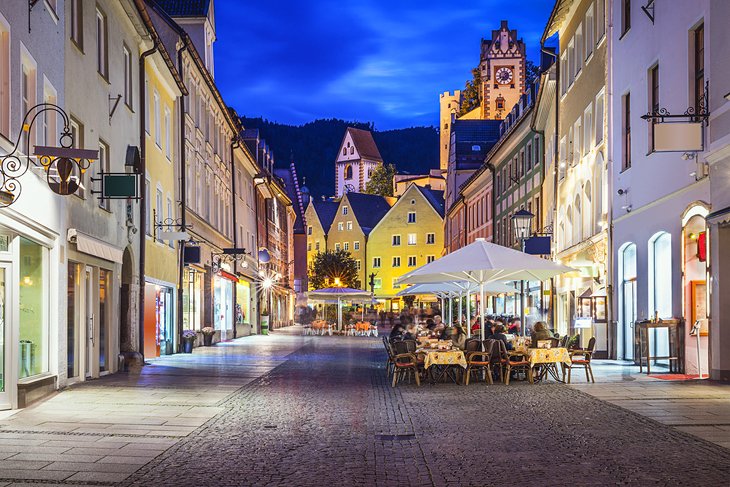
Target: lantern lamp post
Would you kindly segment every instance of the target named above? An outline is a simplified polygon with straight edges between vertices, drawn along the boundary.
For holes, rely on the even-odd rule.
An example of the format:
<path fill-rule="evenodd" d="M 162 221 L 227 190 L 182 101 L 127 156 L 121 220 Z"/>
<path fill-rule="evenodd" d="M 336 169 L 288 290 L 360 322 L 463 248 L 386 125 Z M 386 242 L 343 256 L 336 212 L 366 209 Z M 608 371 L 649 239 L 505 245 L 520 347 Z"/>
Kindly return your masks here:
<path fill-rule="evenodd" d="M 511 216 L 514 227 L 515 234 L 520 241 L 520 248 L 523 253 L 525 250 L 525 241 L 529 236 L 534 216 L 532 213 L 522 208 Z M 524 336 L 525 330 L 525 289 L 524 280 L 520 280 L 520 320 L 522 333 Z"/>

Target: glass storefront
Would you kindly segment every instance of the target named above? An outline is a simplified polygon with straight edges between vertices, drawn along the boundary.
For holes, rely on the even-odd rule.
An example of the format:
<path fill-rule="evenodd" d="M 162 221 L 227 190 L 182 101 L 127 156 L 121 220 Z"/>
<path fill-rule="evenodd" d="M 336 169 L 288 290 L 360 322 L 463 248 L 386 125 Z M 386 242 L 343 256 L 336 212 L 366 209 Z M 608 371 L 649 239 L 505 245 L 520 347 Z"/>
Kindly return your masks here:
<path fill-rule="evenodd" d="M 236 312 L 235 316 L 236 320 L 236 325 L 239 329 L 244 324 L 252 324 L 252 319 L 250 306 L 251 302 L 251 290 L 249 282 L 240 280 L 236 285 Z"/>
<path fill-rule="evenodd" d="M 19 375 L 20 379 L 48 372 L 48 341 L 49 337 L 47 313 L 47 295 L 45 286 L 46 274 L 46 249 L 40 245 L 24 237 L 20 237 L 19 258 L 19 293 L 20 311 L 18 319 L 19 325 L 19 345 L 20 349 L 19 362 Z"/>
<path fill-rule="evenodd" d="M 103 372 L 108 370 L 109 366 L 108 347 L 108 340 L 109 336 L 108 329 L 108 324 L 110 317 L 110 299 L 109 295 L 111 282 L 110 283 L 111 272 L 103 269 L 99 269 L 99 347 L 99 370 Z"/>
<path fill-rule="evenodd" d="M 78 264 L 69 261 L 67 275 L 67 379 L 77 378 L 79 371 L 79 357 L 77 353 L 78 343 L 78 328 L 74 326 L 76 322 L 78 293 L 77 287 L 78 275 Z"/>
<path fill-rule="evenodd" d="M 160 286 L 155 286 L 155 318 L 160 354 L 165 355 L 173 354 L 175 350 L 175 346 L 176 338 L 174 320 L 174 310 L 173 289 L 168 287 Z"/>
<path fill-rule="evenodd" d="M 0 393 L 5 393 L 5 384 L 6 380 L 5 365 L 5 338 L 6 330 L 5 321 L 6 299 L 6 270 L 4 267 L 0 267 Z"/>
<path fill-rule="evenodd" d="M 228 335 L 229 329 L 232 333 L 233 323 L 233 281 L 215 274 L 214 279 L 214 329 L 220 331 L 220 337 L 221 341 L 229 339 Z"/>
<path fill-rule="evenodd" d="M 202 303 L 203 272 L 190 267 L 185 270 L 183 277 L 183 329 L 198 330 L 202 328 L 201 324 L 203 308 Z"/>

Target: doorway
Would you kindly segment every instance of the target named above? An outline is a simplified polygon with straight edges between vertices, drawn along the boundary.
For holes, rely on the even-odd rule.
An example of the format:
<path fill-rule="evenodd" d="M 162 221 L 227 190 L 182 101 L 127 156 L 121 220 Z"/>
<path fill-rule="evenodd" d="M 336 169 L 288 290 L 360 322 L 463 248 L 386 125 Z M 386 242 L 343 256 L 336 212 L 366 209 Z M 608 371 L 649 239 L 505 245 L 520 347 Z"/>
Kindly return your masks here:
<path fill-rule="evenodd" d="M 5 323 L 12 323 L 10 312 L 11 307 L 7 306 L 12 302 L 11 293 L 11 286 L 7 285 L 6 280 L 12 276 L 9 263 L 0 263 L 0 410 L 10 408 L 12 404 L 8 387 L 8 383 L 12 383 L 8 379 L 11 368 L 7 346 L 10 342 L 10 327 Z"/>
<path fill-rule="evenodd" d="M 634 334 L 634 325 L 637 318 L 637 257 L 636 253 L 637 249 L 635 243 L 627 243 L 621 248 L 619 256 L 620 287 L 619 294 L 619 316 L 621 323 L 621 329 L 623 333 L 623 359 L 628 360 L 633 360 L 635 343 Z"/>

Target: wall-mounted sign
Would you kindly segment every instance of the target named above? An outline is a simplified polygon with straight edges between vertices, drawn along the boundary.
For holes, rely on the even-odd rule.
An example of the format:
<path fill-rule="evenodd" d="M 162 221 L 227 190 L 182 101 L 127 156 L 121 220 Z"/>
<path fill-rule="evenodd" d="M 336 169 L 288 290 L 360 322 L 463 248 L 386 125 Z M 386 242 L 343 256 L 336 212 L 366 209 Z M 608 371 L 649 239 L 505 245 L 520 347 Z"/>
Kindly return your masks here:
<path fill-rule="evenodd" d="M 102 173 L 102 197 L 105 199 L 115 199 L 138 198 L 138 174 L 116 173 Z"/>
<path fill-rule="evenodd" d="M 699 121 L 697 122 L 691 121 L 673 122 L 658 122 L 654 124 L 654 150 L 658 152 L 697 152 L 704 151 L 703 122 Z"/>
<path fill-rule="evenodd" d="M 185 264 L 200 264 L 201 260 L 201 250 L 200 246 L 185 246 L 183 252 L 183 259 Z"/>
<path fill-rule="evenodd" d="M 533 236 L 525 239 L 524 249 L 525 253 L 533 255 L 549 255 L 551 252 L 551 240 L 550 236 Z"/>
<path fill-rule="evenodd" d="M 575 319 L 575 323 L 574 328 L 579 329 L 584 329 L 591 328 L 593 324 L 593 321 L 591 317 L 576 317 Z"/>

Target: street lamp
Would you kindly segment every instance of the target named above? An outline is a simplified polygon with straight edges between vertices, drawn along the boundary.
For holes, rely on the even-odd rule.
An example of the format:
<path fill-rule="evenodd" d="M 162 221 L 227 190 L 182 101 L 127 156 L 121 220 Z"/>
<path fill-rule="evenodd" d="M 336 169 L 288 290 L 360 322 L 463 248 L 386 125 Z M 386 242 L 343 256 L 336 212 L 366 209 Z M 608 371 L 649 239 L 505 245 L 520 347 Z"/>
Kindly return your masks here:
<path fill-rule="evenodd" d="M 533 214 L 525 209 L 522 209 L 513 214 L 511 218 L 514 226 L 515 234 L 520 240 L 520 248 L 524 253 L 525 247 L 525 240 L 529 237 L 532 220 L 535 216 Z M 525 315 L 524 311 L 525 307 L 525 291 L 524 280 L 520 280 L 520 317 L 523 336 L 524 335 L 525 325 Z"/>
<path fill-rule="evenodd" d="M 514 226 L 515 234 L 523 244 L 525 239 L 529 237 L 531 227 L 534 216 L 532 213 L 524 209 L 522 209 L 513 214 L 511 218 Z"/>

